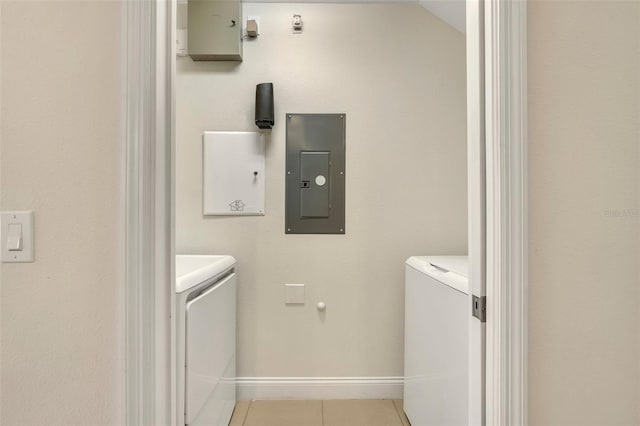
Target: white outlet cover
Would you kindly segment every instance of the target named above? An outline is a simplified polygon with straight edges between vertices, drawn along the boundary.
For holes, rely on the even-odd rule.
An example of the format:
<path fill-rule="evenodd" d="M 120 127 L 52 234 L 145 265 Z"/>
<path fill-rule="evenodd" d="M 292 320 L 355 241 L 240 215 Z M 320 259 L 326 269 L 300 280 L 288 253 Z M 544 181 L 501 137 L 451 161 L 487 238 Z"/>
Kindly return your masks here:
<path fill-rule="evenodd" d="M 2 245 L 1 250 L 1 259 L 3 263 L 9 263 L 34 262 L 34 237 L 33 233 L 34 221 L 34 216 L 33 211 L 6 211 L 1 213 L 0 218 L 0 241 Z M 22 232 L 21 250 L 13 251 L 8 250 L 8 233 L 10 224 L 20 224 Z"/>
<path fill-rule="evenodd" d="M 305 284 L 285 284 L 285 304 L 305 304 Z"/>

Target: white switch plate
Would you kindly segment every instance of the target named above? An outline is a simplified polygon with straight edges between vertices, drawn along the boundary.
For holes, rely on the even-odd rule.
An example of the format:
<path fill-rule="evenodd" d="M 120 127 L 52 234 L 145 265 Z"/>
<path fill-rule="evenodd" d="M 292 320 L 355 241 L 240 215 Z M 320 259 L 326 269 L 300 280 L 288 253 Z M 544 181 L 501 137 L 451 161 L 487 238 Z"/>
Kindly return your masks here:
<path fill-rule="evenodd" d="M 3 263 L 24 262 L 34 262 L 34 241 L 33 234 L 34 216 L 33 211 L 6 211 L 0 213 L 0 241 L 2 245 L 1 250 L 1 259 Z M 21 250 L 13 251 L 8 251 L 8 233 L 10 224 L 21 224 L 22 238 Z"/>
<path fill-rule="evenodd" d="M 305 304 L 305 284 L 285 284 L 285 304 Z"/>
<path fill-rule="evenodd" d="M 188 56 L 188 29 L 176 29 L 176 55 L 179 57 L 184 57 Z"/>

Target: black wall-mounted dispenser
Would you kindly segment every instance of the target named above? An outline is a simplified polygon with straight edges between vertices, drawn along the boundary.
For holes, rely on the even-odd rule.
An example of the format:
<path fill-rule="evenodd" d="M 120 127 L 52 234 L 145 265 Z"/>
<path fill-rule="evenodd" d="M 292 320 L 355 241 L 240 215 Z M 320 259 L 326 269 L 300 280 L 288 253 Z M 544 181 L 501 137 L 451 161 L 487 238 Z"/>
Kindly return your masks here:
<path fill-rule="evenodd" d="M 273 87 L 273 83 L 261 83 L 256 86 L 255 124 L 259 129 L 272 129 L 274 122 L 274 108 Z"/>

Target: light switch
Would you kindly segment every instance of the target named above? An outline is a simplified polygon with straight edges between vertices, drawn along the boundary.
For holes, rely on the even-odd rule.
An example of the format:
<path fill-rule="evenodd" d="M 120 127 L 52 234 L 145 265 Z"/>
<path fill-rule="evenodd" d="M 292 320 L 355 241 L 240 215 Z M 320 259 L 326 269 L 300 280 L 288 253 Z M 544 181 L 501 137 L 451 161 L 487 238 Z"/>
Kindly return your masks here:
<path fill-rule="evenodd" d="M 22 251 L 22 224 L 18 223 L 8 223 L 8 229 L 7 250 L 12 251 Z"/>
<path fill-rule="evenodd" d="M 2 262 L 6 263 L 15 262 L 34 262 L 33 216 L 33 211 L 10 211 L 8 212 L 2 212 L 0 216 L 0 232 L 2 244 Z"/>

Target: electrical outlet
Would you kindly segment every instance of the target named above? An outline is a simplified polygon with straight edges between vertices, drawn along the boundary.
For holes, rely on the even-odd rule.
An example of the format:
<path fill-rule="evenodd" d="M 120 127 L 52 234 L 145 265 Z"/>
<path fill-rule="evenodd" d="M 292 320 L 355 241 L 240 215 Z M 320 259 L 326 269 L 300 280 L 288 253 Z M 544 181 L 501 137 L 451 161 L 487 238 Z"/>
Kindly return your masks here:
<path fill-rule="evenodd" d="M 294 32 L 301 32 L 302 30 L 303 24 L 301 15 L 295 14 L 293 16 L 292 23 L 292 27 Z"/>
<path fill-rule="evenodd" d="M 261 27 L 260 16 L 256 16 L 252 15 L 247 17 L 245 21 L 245 26 L 247 25 L 248 21 L 252 20 L 256 22 L 257 30 L 258 31 L 257 35 L 260 35 Z M 246 27 L 244 31 L 248 33 L 248 29 Z"/>

